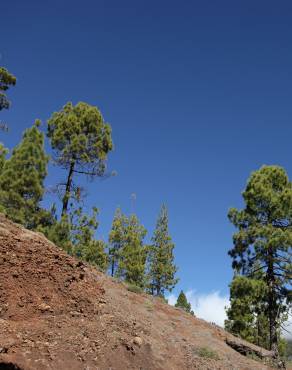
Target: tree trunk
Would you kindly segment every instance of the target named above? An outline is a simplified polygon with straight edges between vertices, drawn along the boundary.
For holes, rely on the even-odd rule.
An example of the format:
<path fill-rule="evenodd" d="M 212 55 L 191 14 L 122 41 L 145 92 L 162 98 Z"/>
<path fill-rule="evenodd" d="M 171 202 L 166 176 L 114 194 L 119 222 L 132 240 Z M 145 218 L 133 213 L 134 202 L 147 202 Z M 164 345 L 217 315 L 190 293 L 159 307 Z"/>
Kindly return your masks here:
<path fill-rule="evenodd" d="M 277 324 L 277 313 L 278 311 L 275 287 L 274 261 L 274 256 L 272 248 L 268 252 L 269 256 L 268 257 L 267 282 L 268 286 L 268 310 L 269 320 L 270 350 L 274 352 L 274 353 L 277 358 L 279 353 L 278 351 L 278 347 Z"/>
<path fill-rule="evenodd" d="M 62 201 L 63 205 L 62 210 L 62 216 L 66 215 L 68 210 L 68 206 L 70 198 L 72 184 L 74 168 L 75 166 L 75 161 L 73 160 L 70 165 L 67 181 L 66 185 L 65 194 Z"/>
<path fill-rule="evenodd" d="M 157 292 L 157 296 L 160 296 L 161 292 L 161 285 L 159 280 L 157 280 L 156 290 Z"/>
<path fill-rule="evenodd" d="M 115 265 L 115 261 L 113 258 L 111 265 L 111 276 L 114 277 L 114 271 Z"/>
<path fill-rule="evenodd" d="M 259 316 L 257 313 L 257 322 L 256 320 L 257 326 L 257 345 L 260 346 L 260 325 L 259 320 Z"/>

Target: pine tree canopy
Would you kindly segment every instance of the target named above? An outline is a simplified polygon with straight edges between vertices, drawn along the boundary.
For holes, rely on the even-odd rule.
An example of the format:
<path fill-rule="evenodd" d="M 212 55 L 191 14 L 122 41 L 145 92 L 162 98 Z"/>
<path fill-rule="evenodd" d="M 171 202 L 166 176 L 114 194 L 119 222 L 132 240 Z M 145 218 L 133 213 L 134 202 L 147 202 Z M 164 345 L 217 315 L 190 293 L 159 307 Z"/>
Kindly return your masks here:
<path fill-rule="evenodd" d="M 131 215 L 128 219 L 124 226 L 124 238 L 123 245 L 119 252 L 119 263 L 117 272 L 117 276 L 124 279 L 128 283 L 138 286 L 142 288 L 146 285 L 146 277 L 145 273 L 147 253 L 147 248 L 143 245 L 143 241 L 147 231 L 146 230 L 143 225 L 140 224 L 138 219 L 136 215 Z"/>
<path fill-rule="evenodd" d="M 16 79 L 8 70 L 3 67 L 0 67 L 0 110 L 9 108 L 10 104 L 9 100 L 7 99 L 6 92 L 9 88 L 10 86 L 14 86 L 16 83 Z"/>
<path fill-rule="evenodd" d="M 39 129 L 40 121 L 36 121 L 35 124 L 24 132 L 22 140 L 13 150 L 10 158 L 4 162 L 0 177 L 0 203 L 6 213 L 11 219 L 24 225 L 28 228 L 35 228 L 37 215 L 40 210 L 40 205 L 44 192 L 44 182 L 47 172 L 48 157 L 45 153 L 44 148 L 44 136 Z"/>
<path fill-rule="evenodd" d="M 268 318 L 266 313 L 267 307 L 267 303 L 266 299 L 267 293 L 267 287 L 264 281 L 260 279 L 256 279 L 237 275 L 233 280 L 230 286 L 230 306 L 227 311 L 228 320 L 225 321 L 225 326 L 228 331 L 239 336 L 244 339 L 252 343 L 256 344 L 265 348 L 269 348 L 269 331 Z"/>
<path fill-rule="evenodd" d="M 191 311 L 191 305 L 187 300 L 185 293 L 184 293 L 182 289 L 179 295 L 176 303 L 175 306 L 176 307 L 180 308 L 189 313 L 193 314 L 193 311 Z"/>
<path fill-rule="evenodd" d="M 103 176 L 105 172 L 107 155 L 113 148 L 113 144 L 111 134 L 111 128 L 109 124 L 105 122 L 99 110 L 95 107 L 83 102 L 79 102 L 76 106 L 69 102 L 59 112 L 55 112 L 48 121 L 48 131 L 47 135 L 50 140 L 52 148 L 54 152 L 54 159 L 61 167 L 68 170 L 65 192 L 63 199 L 63 204 L 62 215 L 67 213 L 69 200 L 72 196 L 73 178 L 74 174 L 83 174 L 93 178 L 97 176 Z"/>
<path fill-rule="evenodd" d="M 1 175 L 6 159 L 6 157 L 9 152 L 10 151 L 6 148 L 5 147 L 1 142 L 0 144 L 0 175 Z"/>
<path fill-rule="evenodd" d="M 70 215 L 70 237 L 72 246 L 71 253 L 79 258 L 88 262 L 98 267 L 104 271 L 107 269 L 108 263 L 108 258 L 105 251 L 106 244 L 102 241 L 95 239 L 95 233 L 98 227 L 97 214 L 98 216 L 98 209 L 95 207 L 93 207 L 91 216 L 83 213 L 80 207 L 73 211 Z"/>
<path fill-rule="evenodd" d="M 163 205 L 160 212 L 152 239 L 152 243 L 150 247 L 149 258 L 148 256 L 149 269 L 150 291 L 154 294 L 164 296 L 165 290 L 171 291 L 178 281 L 178 280 L 175 276 L 177 269 L 174 263 L 174 257 L 173 253 L 174 245 L 169 234 L 168 225 L 168 214 L 166 206 Z"/>
<path fill-rule="evenodd" d="M 92 239 L 88 245 L 86 245 L 83 251 L 82 258 L 86 261 L 92 264 L 97 267 L 102 271 L 106 271 L 108 266 L 108 257 L 105 251 L 106 247 L 106 243 L 101 240 L 96 240 Z"/>
<path fill-rule="evenodd" d="M 109 234 L 109 258 L 111 267 L 111 276 L 115 275 L 119 262 L 120 257 L 120 253 L 125 244 L 126 238 L 126 234 L 128 219 L 124 214 L 123 216 L 121 209 L 117 207 L 114 217 L 111 230 Z"/>
<path fill-rule="evenodd" d="M 229 218 L 238 230 L 233 237 L 234 248 L 229 253 L 233 260 L 233 267 L 244 275 L 249 275 L 257 267 L 262 273 L 267 286 L 267 310 L 269 319 L 270 339 L 270 348 L 278 353 L 278 344 L 279 312 L 285 312 L 291 296 L 291 256 L 292 234 L 292 187 L 284 169 L 277 166 L 264 166 L 252 174 L 243 193 L 245 208 L 241 210 L 233 209 L 229 210 Z"/>

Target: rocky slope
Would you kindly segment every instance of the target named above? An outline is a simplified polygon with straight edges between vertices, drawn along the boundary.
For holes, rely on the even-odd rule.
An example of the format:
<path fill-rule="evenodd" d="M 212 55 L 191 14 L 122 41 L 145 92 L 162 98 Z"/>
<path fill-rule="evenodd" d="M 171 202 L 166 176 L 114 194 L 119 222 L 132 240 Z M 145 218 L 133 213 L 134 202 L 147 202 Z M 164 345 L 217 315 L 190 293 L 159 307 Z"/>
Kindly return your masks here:
<path fill-rule="evenodd" d="M 31 369 L 110 370 L 207 369 L 247 369 L 270 369 L 267 365 L 239 353 L 248 351 L 252 347 L 228 334 L 218 327 L 207 323 L 166 304 L 160 299 L 143 294 L 132 293 L 122 284 L 69 256 L 39 234 L 28 231 L 12 223 L 0 215 L 0 369 L 27 370 Z M 270 356 L 268 352 L 252 346 L 259 356 Z"/>

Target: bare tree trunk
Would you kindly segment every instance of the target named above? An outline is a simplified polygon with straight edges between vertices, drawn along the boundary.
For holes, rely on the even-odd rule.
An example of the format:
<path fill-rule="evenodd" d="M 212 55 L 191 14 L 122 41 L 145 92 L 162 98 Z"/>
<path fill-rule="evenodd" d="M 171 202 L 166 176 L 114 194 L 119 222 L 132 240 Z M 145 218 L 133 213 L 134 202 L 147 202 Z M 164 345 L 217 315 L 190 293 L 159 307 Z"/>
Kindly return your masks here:
<path fill-rule="evenodd" d="M 277 358 L 279 354 L 278 349 L 277 321 L 277 315 L 278 311 L 275 287 L 274 261 L 274 254 L 271 248 L 269 251 L 267 275 L 268 291 L 268 308 L 269 320 L 270 348 L 274 353 Z"/>
<path fill-rule="evenodd" d="M 114 275 L 115 261 L 113 258 L 111 265 L 111 275 L 113 278 Z"/>
<path fill-rule="evenodd" d="M 75 161 L 73 160 L 70 165 L 67 181 L 66 185 L 65 194 L 62 201 L 63 204 L 62 211 L 61 215 L 63 216 L 67 214 L 71 191 L 73 176 L 74 169 L 75 165 Z"/>

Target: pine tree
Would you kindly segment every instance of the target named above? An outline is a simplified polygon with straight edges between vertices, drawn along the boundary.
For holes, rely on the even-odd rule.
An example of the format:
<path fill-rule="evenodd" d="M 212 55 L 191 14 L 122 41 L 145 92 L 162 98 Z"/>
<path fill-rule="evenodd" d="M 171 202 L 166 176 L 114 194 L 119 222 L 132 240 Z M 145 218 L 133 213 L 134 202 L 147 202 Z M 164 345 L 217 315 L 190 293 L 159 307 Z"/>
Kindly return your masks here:
<path fill-rule="evenodd" d="M 238 228 L 238 232 L 234 234 L 233 239 L 234 247 L 229 253 L 233 260 L 233 268 L 245 275 L 251 271 L 255 271 L 255 267 L 259 266 L 266 284 L 267 315 L 269 322 L 269 348 L 274 351 L 275 355 L 278 355 L 278 337 L 281 318 L 287 311 L 289 302 L 291 298 L 291 262 L 292 228 L 292 187 L 284 169 L 277 166 L 265 166 L 252 174 L 243 193 L 245 208 L 241 210 L 231 209 L 229 213 L 229 219 Z"/>
<path fill-rule="evenodd" d="M 51 241 L 56 245 L 64 250 L 68 253 L 72 255 L 73 246 L 72 242 L 71 237 L 72 228 L 67 215 L 65 215 L 58 221 L 55 215 L 51 215 L 49 222 L 42 224 L 38 226 L 37 230 L 41 232 Z"/>
<path fill-rule="evenodd" d="M 119 263 L 117 272 L 117 276 L 125 280 L 127 283 L 135 285 L 139 287 L 144 288 L 146 283 L 146 277 L 145 272 L 147 253 L 147 248 L 143 244 L 143 240 L 146 234 L 146 229 L 140 224 L 138 219 L 136 215 L 131 215 L 127 221 L 125 225 L 125 235 L 124 239 L 123 246 L 119 252 Z"/>
<path fill-rule="evenodd" d="M 50 140 L 52 148 L 54 152 L 55 162 L 68 171 L 64 194 L 62 201 L 62 216 L 67 214 L 70 199 L 74 189 L 73 177 L 77 174 L 83 174 L 93 179 L 98 176 L 103 176 L 105 172 L 107 155 L 113 148 L 110 125 L 105 122 L 99 110 L 95 107 L 79 101 L 79 103 L 73 107 L 72 103 L 67 103 L 59 112 L 55 112 L 48 121 L 48 131 L 47 135 Z"/>
<path fill-rule="evenodd" d="M 168 225 L 168 214 L 166 206 L 163 204 L 157 222 L 156 227 L 150 248 L 149 259 L 148 257 L 149 268 L 150 290 L 153 294 L 164 296 L 165 290 L 171 291 L 179 280 L 174 277 L 177 271 L 177 268 L 174 263 L 174 257 L 173 253 L 174 245 L 169 234 Z"/>
<path fill-rule="evenodd" d="M 10 151 L 6 148 L 5 147 L 1 142 L 0 144 L 0 175 L 1 175 L 6 159 L 6 157 L 9 152 Z"/>
<path fill-rule="evenodd" d="M 226 330 L 241 337 L 241 338 L 265 348 L 269 348 L 269 331 L 268 318 L 266 313 L 267 305 L 266 299 L 267 291 L 267 287 L 265 283 L 262 279 L 257 279 L 240 275 L 236 275 L 230 285 L 230 306 L 227 310 L 227 316 L 228 318 L 225 322 L 225 326 Z"/>
<path fill-rule="evenodd" d="M 88 262 L 98 267 L 104 271 L 107 269 L 108 263 L 108 258 L 105 249 L 106 246 L 104 242 L 95 239 L 94 235 L 98 227 L 97 214 L 98 216 L 98 209 L 95 207 L 93 207 L 93 212 L 91 216 L 83 213 L 80 207 L 71 213 L 70 223 L 72 248 L 71 253 L 79 258 Z"/>
<path fill-rule="evenodd" d="M 187 300 L 185 293 L 184 293 L 182 289 L 178 297 L 177 301 L 175 305 L 175 307 L 178 307 L 193 315 L 194 313 L 191 309 L 191 305 Z"/>
<path fill-rule="evenodd" d="M 125 236 L 128 220 L 126 216 L 122 214 L 121 209 L 117 207 L 114 217 L 111 230 L 109 236 L 109 252 L 110 270 L 111 276 L 115 276 L 116 271 L 118 267 L 119 261 L 120 253 L 125 243 Z"/>
<path fill-rule="evenodd" d="M 10 86 L 14 86 L 16 83 L 16 79 L 8 70 L 3 67 L 0 67 L 0 110 L 9 108 L 10 104 L 9 100 L 7 99 L 6 92 L 9 88 Z"/>
<path fill-rule="evenodd" d="M 106 247 L 106 243 L 101 240 L 91 240 L 91 242 L 86 245 L 83 252 L 82 257 L 84 260 L 99 268 L 102 271 L 106 271 L 108 267 L 108 256 L 106 252 L 105 251 Z"/>
<path fill-rule="evenodd" d="M 4 164 L 0 177 L 0 204 L 4 209 L 6 214 L 14 221 L 22 224 L 26 227 L 31 229 L 37 227 L 37 223 L 38 215 L 41 209 L 40 205 L 44 192 L 44 182 L 47 172 L 48 157 L 46 155 L 44 149 L 44 137 L 39 129 L 40 121 L 37 120 L 33 126 L 24 132 L 22 140 L 18 146 L 14 148 L 11 156 Z"/>

